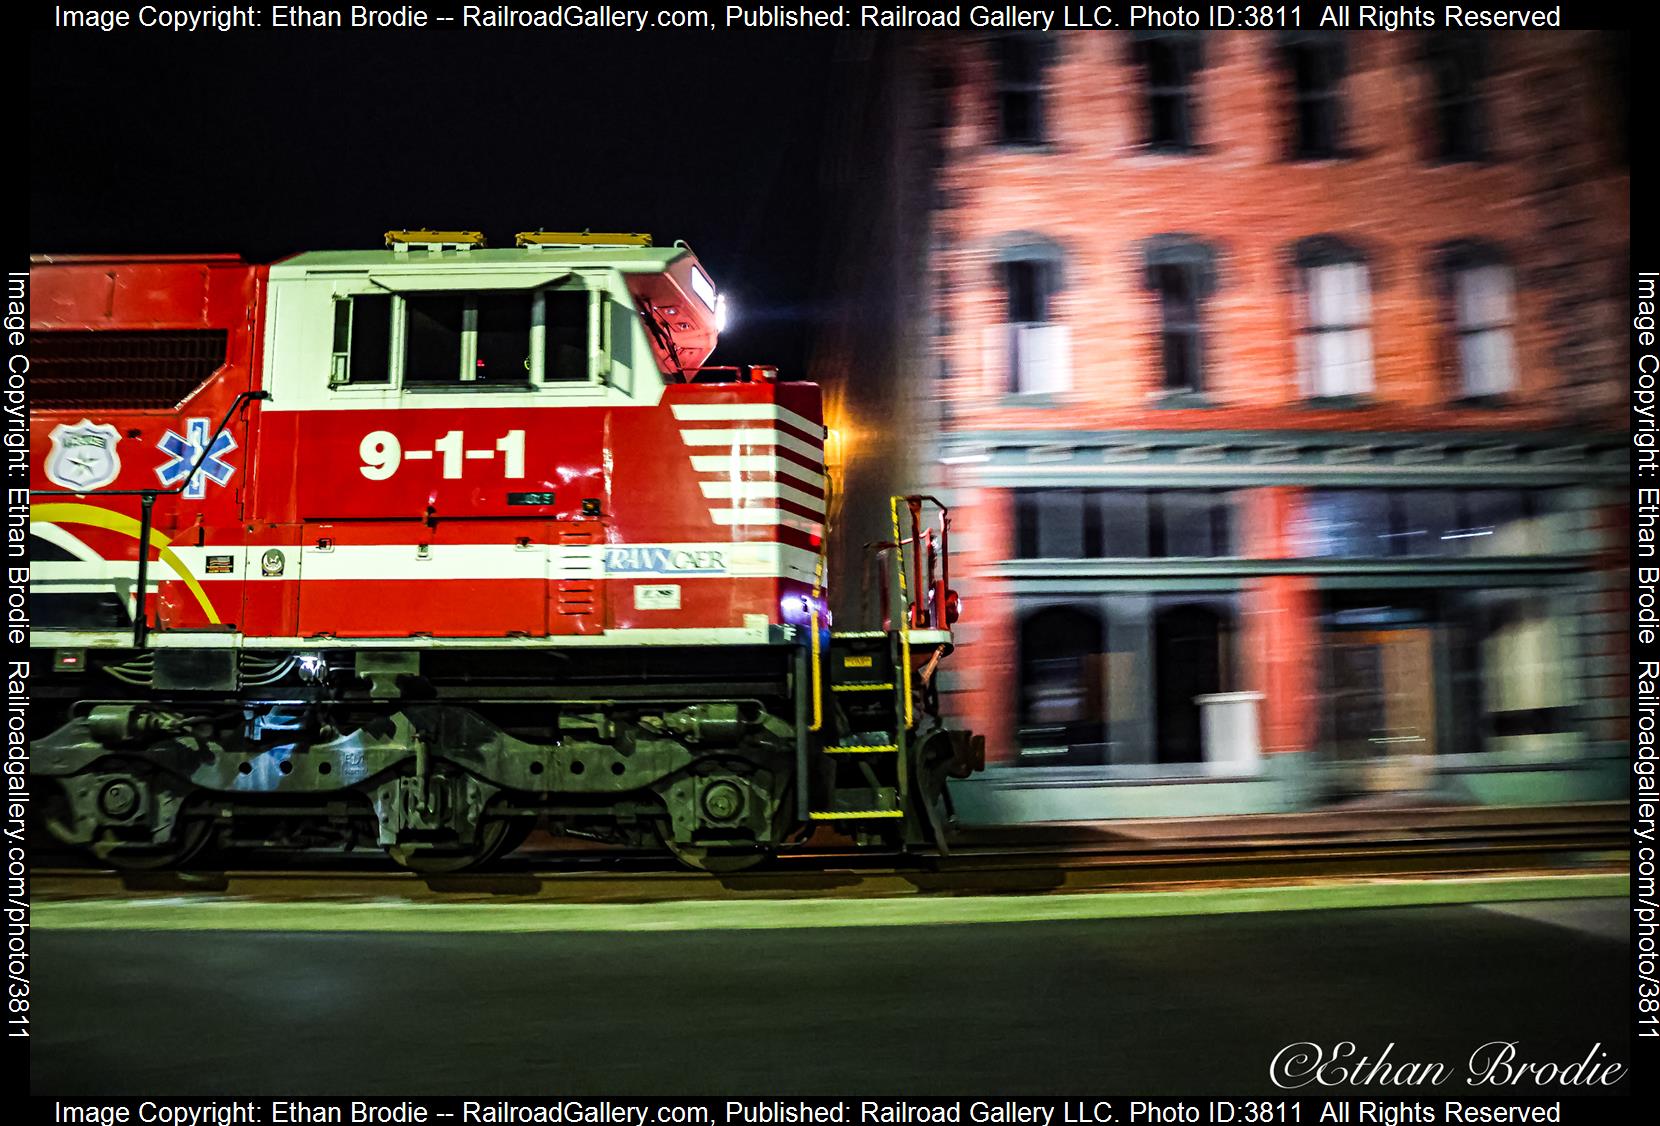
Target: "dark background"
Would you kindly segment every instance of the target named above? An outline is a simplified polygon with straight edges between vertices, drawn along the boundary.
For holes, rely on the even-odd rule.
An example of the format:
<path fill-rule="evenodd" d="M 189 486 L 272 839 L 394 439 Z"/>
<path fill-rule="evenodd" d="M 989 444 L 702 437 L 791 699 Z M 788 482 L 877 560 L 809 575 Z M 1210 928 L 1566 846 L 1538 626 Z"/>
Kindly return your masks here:
<path fill-rule="evenodd" d="M 732 318 L 714 363 L 778 363 L 787 376 L 803 374 L 822 293 L 815 284 L 823 194 L 818 140 L 829 110 L 826 86 L 837 36 L 778 32 L 381 32 L 348 30 L 210 33 L 38 31 L 31 45 L 30 252 L 235 252 L 262 263 L 305 250 L 379 247 L 387 228 L 483 229 L 491 246 L 510 246 L 516 230 L 648 231 L 660 245 L 686 239 L 730 298 Z"/>

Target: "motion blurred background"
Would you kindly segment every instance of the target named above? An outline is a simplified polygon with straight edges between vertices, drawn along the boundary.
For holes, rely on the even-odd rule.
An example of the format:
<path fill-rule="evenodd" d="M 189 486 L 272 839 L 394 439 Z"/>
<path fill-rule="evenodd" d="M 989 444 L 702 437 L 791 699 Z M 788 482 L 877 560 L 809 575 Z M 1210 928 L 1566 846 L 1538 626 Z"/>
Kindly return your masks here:
<path fill-rule="evenodd" d="M 844 395 L 845 531 L 863 492 L 924 487 L 953 504 L 961 649 L 944 678 L 952 709 L 987 737 L 996 770 L 957 791 L 966 817 L 1000 821 L 1281 811 L 1343 801 L 1495 803 L 1578 801 L 1623 795 L 1627 723 L 1627 454 L 1623 440 L 1630 195 L 1626 119 L 1629 46 L 1612 34 L 1156 33 L 870 41 L 831 98 L 845 135 L 829 173 L 855 222 L 837 242 L 837 292 L 857 295 L 825 333 L 812 372 Z"/>
<path fill-rule="evenodd" d="M 951 787 L 968 852 L 889 871 L 785 862 L 747 878 L 520 866 L 501 886 L 300 873 L 292 882 L 60 880 L 36 918 L 36 1092 L 821 1093 L 856 1084 L 875 1094 L 1264 1091 L 1273 1054 L 1290 1042 L 1400 1044 L 1400 1058 L 1459 1060 L 1495 1036 L 1522 1042 L 1527 1060 L 1628 1059 L 1626 809 L 1629 774 L 1628 492 L 1629 40 L 1606 33 L 540 34 L 317 32 L 156 36 L 37 32 L 31 54 L 31 251 L 224 252 L 266 261 L 304 250 L 377 246 L 387 228 L 483 229 L 496 246 L 521 229 L 640 231 L 693 245 L 732 305 L 716 363 L 771 363 L 824 385 L 833 481 L 831 582 L 838 629 L 875 614 L 862 545 L 889 539 L 887 496 L 923 490 L 951 504 L 958 649 L 939 674 L 946 712 L 988 739 L 989 770 Z M 1044 895 L 1142 883 L 1150 895 Z"/>
<path fill-rule="evenodd" d="M 841 621 L 867 616 L 861 545 L 884 537 L 888 493 L 924 489 L 953 506 L 961 649 L 941 679 L 950 712 L 988 737 L 993 771 L 959 788 L 959 813 L 973 822 L 1278 811 L 1362 797 L 1501 804 L 1617 797 L 1628 736 L 1624 412 L 1630 190 L 1627 39 L 1607 33 L 620 34 L 394 35 L 340 31 L 146 37 L 60 32 L 38 38 L 33 90 L 31 243 L 36 251 L 224 251 L 267 260 L 304 249 L 374 245 L 386 227 L 646 229 L 696 246 L 731 298 L 734 319 L 715 362 L 769 362 L 826 386 L 839 490 L 832 587 Z"/>

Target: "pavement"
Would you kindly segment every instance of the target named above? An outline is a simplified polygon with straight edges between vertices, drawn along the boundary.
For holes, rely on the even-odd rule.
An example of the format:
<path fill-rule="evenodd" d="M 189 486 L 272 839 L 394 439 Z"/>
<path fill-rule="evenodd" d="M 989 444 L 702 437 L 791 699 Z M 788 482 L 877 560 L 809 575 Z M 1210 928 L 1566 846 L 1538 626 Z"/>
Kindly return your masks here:
<path fill-rule="evenodd" d="M 33 933 L 36 1015 L 30 1074 L 35 1094 L 865 1094 L 1277 1094 L 1269 1064 L 1287 1044 L 1352 1045 L 1392 1064 L 1442 1062 L 1450 1077 L 1422 1093 L 1471 1094 L 1466 1061 L 1486 1043 L 1513 1043 L 1519 1061 L 1628 1063 L 1629 883 L 1623 876 L 1391 880 L 1143 894 L 805 902 L 601 905 L 238 904 L 156 900 L 40 904 Z M 1408 1094 L 1396 1086 L 1330 1088 Z"/>

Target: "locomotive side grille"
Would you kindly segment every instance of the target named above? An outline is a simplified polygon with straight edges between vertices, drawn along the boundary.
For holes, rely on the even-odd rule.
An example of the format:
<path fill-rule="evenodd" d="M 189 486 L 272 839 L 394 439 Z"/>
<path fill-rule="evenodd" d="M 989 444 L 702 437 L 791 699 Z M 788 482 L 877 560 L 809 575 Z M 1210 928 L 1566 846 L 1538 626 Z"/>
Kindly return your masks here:
<path fill-rule="evenodd" d="M 136 409 L 170 409 L 181 402 L 226 362 L 228 334 L 222 330 L 194 331 L 54 331 L 33 333 L 31 406 L 47 409 L 117 408 Z"/>
<path fill-rule="evenodd" d="M 600 558 L 598 554 L 598 529 L 593 525 L 580 525 L 575 527 L 561 527 L 558 531 L 559 544 L 553 550 L 559 574 L 567 576 L 554 583 L 554 609 L 557 614 L 582 621 L 581 632 L 603 628 Z"/>

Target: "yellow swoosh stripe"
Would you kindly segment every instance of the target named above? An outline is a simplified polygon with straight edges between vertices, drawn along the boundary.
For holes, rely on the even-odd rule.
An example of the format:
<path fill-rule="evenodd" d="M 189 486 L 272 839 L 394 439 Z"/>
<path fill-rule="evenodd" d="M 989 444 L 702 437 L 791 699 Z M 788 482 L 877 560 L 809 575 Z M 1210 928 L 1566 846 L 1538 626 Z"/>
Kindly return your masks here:
<path fill-rule="evenodd" d="M 133 517 L 89 504 L 47 503 L 31 506 L 31 520 L 44 523 L 89 525 L 138 539 L 142 529 L 141 521 Z M 220 618 L 201 585 L 171 548 L 167 536 L 152 528 L 149 533 L 151 546 L 157 549 L 159 559 L 176 573 L 195 597 L 211 623 L 220 625 Z"/>

